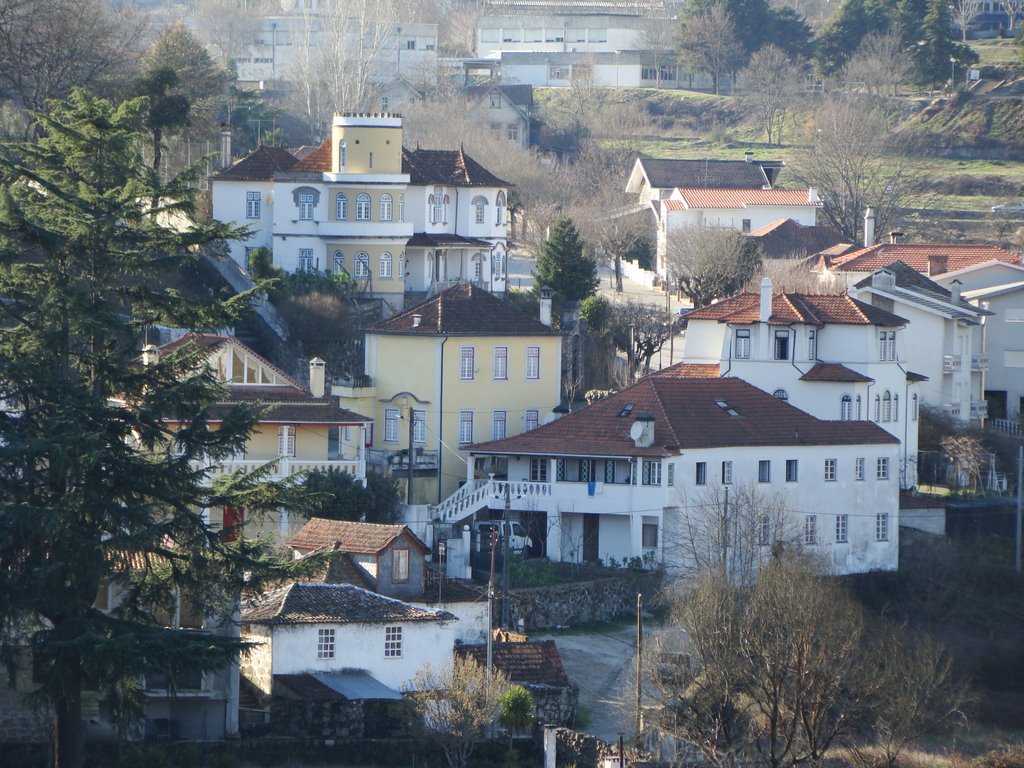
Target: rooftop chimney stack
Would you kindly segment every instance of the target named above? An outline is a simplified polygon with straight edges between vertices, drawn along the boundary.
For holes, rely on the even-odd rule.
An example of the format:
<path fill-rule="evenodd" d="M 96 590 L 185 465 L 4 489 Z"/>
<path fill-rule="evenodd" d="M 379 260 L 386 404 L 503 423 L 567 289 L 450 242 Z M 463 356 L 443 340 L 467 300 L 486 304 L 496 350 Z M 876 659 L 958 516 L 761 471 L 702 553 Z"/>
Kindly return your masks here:
<path fill-rule="evenodd" d="M 539 313 L 539 319 L 542 324 L 548 327 L 552 327 L 552 296 L 553 292 L 551 288 L 547 286 L 543 286 L 540 290 Z"/>
<path fill-rule="evenodd" d="M 875 223 L 876 217 L 873 209 L 869 207 L 865 210 L 864 223 L 864 247 L 872 247 L 875 243 Z"/>
<path fill-rule="evenodd" d="M 753 163 L 753 158 L 754 154 L 753 151 L 747 150 L 744 154 L 746 164 L 747 163 Z"/>
<path fill-rule="evenodd" d="M 808 189 L 808 203 L 816 204 L 820 202 L 820 197 L 819 197 L 817 189 L 812 187 Z"/>
<path fill-rule="evenodd" d="M 220 126 L 220 155 L 219 160 L 220 168 L 226 168 L 230 166 L 232 161 L 232 131 L 230 125 L 223 122 Z"/>
<path fill-rule="evenodd" d="M 772 312 L 772 282 L 770 278 L 764 277 L 760 284 L 760 304 L 759 321 L 766 324 L 769 320 Z"/>
<path fill-rule="evenodd" d="M 951 303 L 955 305 L 959 305 L 961 300 L 961 296 L 962 282 L 959 280 L 954 280 L 950 283 L 949 287 L 951 295 Z"/>
<path fill-rule="evenodd" d="M 904 232 L 894 230 L 889 232 L 889 240 L 890 244 L 898 244 L 900 238 L 904 236 Z"/>
<path fill-rule="evenodd" d="M 315 356 L 309 363 L 309 385 L 311 393 L 315 398 L 320 398 L 324 397 L 326 388 L 325 361 Z"/>
<path fill-rule="evenodd" d="M 928 259 L 927 276 L 931 277 L 943 274 L 948 271 L 948 256 L 945 254 L 929 254 Z"/>

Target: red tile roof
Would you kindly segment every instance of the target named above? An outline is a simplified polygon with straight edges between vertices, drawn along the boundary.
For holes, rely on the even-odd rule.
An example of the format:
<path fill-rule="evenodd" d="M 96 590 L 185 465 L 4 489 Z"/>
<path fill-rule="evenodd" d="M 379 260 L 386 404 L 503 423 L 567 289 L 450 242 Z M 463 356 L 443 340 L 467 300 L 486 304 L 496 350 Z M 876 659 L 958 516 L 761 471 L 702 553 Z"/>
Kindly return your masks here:
<path fill-rule="evenodd" d="M 396 524 L 392 525 L 334 520 L 313 517 L 309 520 L 289 542 L 289 546 L 295 549 L 313 551 L 330 548 L 353 554 L 378 555 L 400 537 L 406 535 L 411 543 L 422 551 L 427 551 L 427 547 L 406 525 Z"/>
<path fill-rule="evenodd" d="M 842 238 L 839 232 L 831 227 L 821 226 L 803 225 L 791 219 L 779 219 L 749 233 L 750 238 L 755 239 L 764 258 L 803 258 L 815 254 L 840 242 Z"/>
<path fill-rule="evenodd" d="M 370 333 L 403 335 L 524 336 L 542 336 L 559 335 L 557 331 L 526 315 L 513 304 L 469 283 L 460 283 L 423 302 L 369 328 Z M 420 316 L 419 325 L 414 325 L 414 316 Z"/>
<path fill-rule="evenodd" d="M 929 256 L 943 256 L 946 260 L 945 272 L 954 271 L 990 261 L 1000 261 L 1017 264 L 1021 263 L 1020 255 L 994 245 L 948 244 L 924 244 L 886 243 L 856 250 L 841 256 L 833 257 L 828 265 L 835 270 L 847 272 L 871 272 L 883 268 L 896 261 L 902 261 L 916 271 L 929 274 Z"/>
<path fill-rule="evenodd" d="M 292 167 L 289 172 L 297 172 L 325 173 L 331 171 L 332 155 L 332 148 L 330 139 L 326 139 L 323 143 L 310 152 L 305 155 L 302 160 Z"/>
<path fill-rule="evenodd" d="M 376 591 L 376 585 L 370 574 L 357 563 L 349 553 L 338 550 L 334 552 L 323 562 L 321 567 L 304 578 L 296 579 L 299 581 L 337 584 L 342 583 L 352 584 L 372 591 Z"/>
<path fill-rule="evenodd" d="M 555 641 L 550 640 L 516 643 L 503 643 L 497 642 L 492 644 L 492 660 L 494 668 L 508 674 L 512 683 L 527 685 L 544 685 L 564 687 L 569 685 L 568 677 L 563 667 Z M 459 645 L 454 651 L 461 656 L 472 658 L 482 667 L 486 664 L 487 649 L 485 644 Z"/>
<path fill-rule="evenodd" d="M 252 181 L 271 181 L 276 172 L 289 170 L 298 163 L 297 158 L 287 149 L 261 145 L 251 153 L 230 166 L 212 175 L 213 180 Z"/>
<path fill-rule="evenodd" d="M 838 363 L 827 363 L 819 362 L 800 377 L 803 381 L 822 382 L 865 383 L 875 380 Z"/>
<path fill-rule="evenodd" d="M 697 188 L 677 188 L 676 192 L 682 199 L 671 198 L 663 202 L 668 210 L 683 210 L 697 208 L 744 208 L 753 206 L 776 205 L 821 207 L 820 201 L 809 200 L 809 190 L 759 189 L 719 189 Z"/>
<path fill-rule="evenodd" d="M 403 148 L 402 171 L 410 175 L 410 183 L 414 185 L 430 185 L 508 187 L 509 183 L 495 176 L 462 150 L 441 150 L 417 149 L 411 150 Z"/>
<path fill-rule="evenodd" d="M 650 376 L 636 384 L 555 421 L 513 437 L 470 446 L 470 451 L 477 453 L 564 456 L 618 457 L 623 456 L 668 456 L 682 449 L 743 446 L 851 445 L 893 443 L 898 441 L 877 425 L 867 421 L 822 421 L 737 378 L 693 379 Z M 645 448 L 637 447 L 629 433 L 638 415 L 646 413 L 654 417 L 654 445 Z"/>
<path fill-rule="evenodd" d="M 684 361 L 650 374 L 657 377 L 679 378 L 720 378 L 720 364 L 706 364 L 688 363 Z"/>
<path fill-rule="evenodd" d="M 899 326 L 908 324 L 905 319 L 844 294 L 819 294 L 777 293 L 772 296 L 772 311 L 768 323 L 785 325 L 800 323 L 816 325 L 837 324 Z M 760 299 L 758 294 L 748 292 L 737 295 L 700 309 L 695 310 L 687 315 L 687 321 L 706 320 L 734 323 L 754 323 L 759 321 L 760 311 Z"/>

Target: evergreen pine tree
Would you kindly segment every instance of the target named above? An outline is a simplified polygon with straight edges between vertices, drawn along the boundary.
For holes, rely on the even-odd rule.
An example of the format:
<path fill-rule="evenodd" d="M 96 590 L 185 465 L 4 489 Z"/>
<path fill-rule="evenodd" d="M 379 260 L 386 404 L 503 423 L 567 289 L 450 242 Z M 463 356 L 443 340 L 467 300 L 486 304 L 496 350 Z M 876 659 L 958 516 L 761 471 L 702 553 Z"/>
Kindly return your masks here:
<path fill-rule="evenodd" d="M 549 286 L 562 301 L 572 302 L 579 301 L 595 293 L 599 284 L 596 262 L 584 255 L 584 244 L 575 225 L 571 219 L 564 217 L 557 221 L 545 243 L 543 252 L 537 260 L 536 270 L 533 274 L 537 288 Z"/>
<path fill-rule="evenodd" d="M 949 5 L 943 0 L 927 0 L 927 10 L 919 29 L 920 39 L 912 49 L 915 56 L 915 76 L 918 83 L 931 86 L 951 79 L 956 68 L 961 68 L 978 61 L 978 54 L 969 46 L 958 43 L 954 38 L 955 30 L 952 23 Z"/>
<path fill-rule="evenodd" d="M 257 590 L 271 566 L 257 546 L 243 540 L 227 541 L 209 528 L 202 511 L 275 502 L 271 488 L 246 480 L 211 486 L 203 467 L 242 447 L 258 414 L 246 406 L 219 415 L 214 429 L 212 405 L 225 394 L 193 345 L 145 365 L 139 359 L 144 327 L 157 322 L 204 331 L 232 323 L 244 302 L 196 304 L 161 286 L 165 274 L 193 266 L 203 243 L 240 233 L 224 224 L 190 224 L 194 173 L 161 185 L 140 154 L 146 135 L 147 102 L 142 98 L 116 106 L 78 91 L 46 115 L 37 115 L 44 133 L 38 142 L 0 146 L 0 651 L 8 662 L 30 645 L 39 698 L 54 714 L 54 765 L 75 768 L 82 762 L 82 691 L 96 691 L 112 700 L 114 710 L 136 719 L 140 712 L 139 675 L 158 670 L 172 679 L 179 671 L 210 671 L 235 659 L 242 645 L 232 631 L 201 633 L 166 627 L 166 617 L 185 601 L 206 617 L 221 617 L 226 629 L 244 583 Z M 121 594 L 120 602 L 109 614 L 93 607 L 99 590 L 106 584 Z"/>

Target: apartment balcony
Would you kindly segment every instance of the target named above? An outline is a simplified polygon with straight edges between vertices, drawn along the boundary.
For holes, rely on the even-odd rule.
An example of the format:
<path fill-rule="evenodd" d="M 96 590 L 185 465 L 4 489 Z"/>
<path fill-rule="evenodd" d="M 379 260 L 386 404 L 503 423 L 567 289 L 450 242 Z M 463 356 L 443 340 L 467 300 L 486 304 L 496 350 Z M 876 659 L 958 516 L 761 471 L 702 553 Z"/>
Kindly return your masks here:
<path fill-rule="evenodd" d="M 359 478 L 365 477 L 364 463 L 360 460 L 309 460 L 290 457 L 282 457 L 275 460 L 228 460 L 209 467 L 208 471 L 211 478 L 239 473 L 246 474 L 267 468 L 267 479 L 280 480 L 299 473 L 337 469 Z"/>
<path fill-rule="evenodd" d="M 989 358 L 987 354 L 977 354 L 972 355 L 971 364 L 971 368 L 972 372 L 984 372 L 989 370 Z"/>
<path fill-rule="evenodd" d="M 959 404 L 948 403 L 944 403 L 941 407 L 944 416 L 957 419 L 961 419 L 961 408 Z"/>
<path fill-rule="evenodd" d="M 970 406 L 970 419 L 986 419 L 988 416 L 988 404 L 986 400 L 982 400 L 972 399 Z"/>
<path fill-rule="evenodd" d="M 961 371 L 962 365 L 962 359 L 960 355 L 945 355 L 943 359 L 943 373 L 953 373 Z"/>
<path fill-rule="evenodd" d="M 383 468 L 388 467 L 395 473 L 408 472 L 409 466 L 408 450 L 403 449 L 399 450 L 383 449 L 368 449 L 368 463 Z M 437 471 L 439 452 L 435 450 L 427 450 L 416 448 L 414 453 L 413 466 L 414 472 L 427 471 Z"/>

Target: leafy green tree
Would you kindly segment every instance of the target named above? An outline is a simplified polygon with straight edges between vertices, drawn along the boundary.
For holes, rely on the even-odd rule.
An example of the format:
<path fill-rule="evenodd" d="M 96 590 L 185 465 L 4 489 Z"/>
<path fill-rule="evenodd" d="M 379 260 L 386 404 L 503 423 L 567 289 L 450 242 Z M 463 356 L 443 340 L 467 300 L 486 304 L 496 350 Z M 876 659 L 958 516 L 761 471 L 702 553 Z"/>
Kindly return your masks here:
<path fill-rule="evenodd" d="M 586 320 L 590 331 L 596 333 L 600 333 L 605 330 L 610 316 L 611 306 L 607 299 L 602 296 L 596 295 L 587 298 L 582 301 L 580 309 L 580 318 Z"/>
<path fill-rule="evenodd" d="M 714 93 L 719 94 L 721 78 L 741 67 L 745 63 L 747 56 L 740 41 L 734 20 L 723 4 L 716 3 L 704 9 L 687 14 L 682 17 L 677 42 L 679 59 L 684 67 L 711 75 Z"/>
<path fill-rule="evenodd" d="M 768 43 L 772 43 L 787 53 L 790 57 L 807 58 L 811 52 L 811 28 L 800 15 L 788 7 L 775 8 L 766 0 L 689 0 L 681 16 L 681 24 L 685 27 L 690 16 L 706 13 L 710 8 L 719 7 L 734 21 L 736 38 L 742 50 L 738 68 L 744 65 L 751 54 Z"/>
<path fill-rule="evenodd" d="M 969 64 L 978 63 L 979 57 L 971 47 L 955 41 L 949 6 L 944 0 L 928 0 L 927 12 L 919 29 L 920 39 L 914 49 L 914 60 L 915 78 L 920 84 L 932 86 L 945 81 L 951 74 L 955 66 L 964 67 Z"/>
<path fill-rule="evenodd" d="M 75 768 L 82 763 L 82 691 L 111 695 L 124 717 L 139 716 L 141 699 L 137 680 L 147 671 L 213 670 L 236 659 L 242 644 L 228 632 L 207 634 L 167 628 L 163 619 L 181 599 L 226 628 L 243 584 L 259 590 L 269 565 L 254 543 L 212 532 L 201 511 L 233 505 L 257 510 L 282 503 L 274 491 L 250 478 L 213 485 L 201 468 L 242 448 L 258 414 L 251 406 L 234 406 L 213 429 L 211 408 L 226 394 L 193 345 L 144 364 L 138 359 L 145 326 L 157 323 L 207 331 L 235 322 L 246 301 L 196 303 L 160 286 L 167 273 L 195 266 L 201 245 L 241 233 L 218 222 L 169 227 L 167 221 L 191 220 L 193 172 L 161 185 L 140 155 L 148 108 L 143 98 L 114 105 L 76 89 L 66 103 L 51 104 L 49 115 L 36 114 L 44 133 L 37 143 L 5 144 L 0 152 L 0 437 L 0 654 L 6 660 L 30 645 L 38 690 L 34 696 L 54 714 L 54 765 Z M 99 588 L 107 583 L 119 587 L 120 603 L 108 614 L 93 607 Z"/>
<path fill-rule="evenodd" d="M 401 503 L 401 493 L 398 484 L 390 477 L 378 472 L 367 472 L 365 487 L 359 478 L 335 468 L 324 471 L 313 471 L 307 475 L 304 487 L 306 494 L 303 504 L 303 510 L 307 517 L 317 517 L 330 519 L 382 523 L 394 523 L 398 516 L 398 510 Z"/>
<path fill-rule="evenodd" d="M 881 0 L 844 0 L 822 28 L 815 42 L 815 55 L 818 71 L 825 76 L 836 76 L 867 35 L 884 33 L 890 26 L 891 20 L 888 6 Z"/>
<path fill-rule="evenodd" d="M 515 684 L 506 689 L 498 698 L 498 718 L 500 725 L 508 731 L 510 749 L 513 737 L 528 728 L 534 721 L 535 704 L 533 698 L 528 689 L 521 685 Z"/>
<path fill-rule="evenodd" d="M 148 98 L 149 109 L 146 124 L 152 135 L 151 149 L 153 157 L 152 166 L 155 172 L 159 175 L 162 159 L 164 134 L 169 131 L 181 128 L 189 123 L 190 98 L 179 90 L 180 79 L 177 73 L 171 67 L 160 65 L 145 72 L 138 84 L 138 93 Z"/>
<path fill-rule="evenodd" d="M 571 302 L 579 301 L 595 293 L 599 284 L 596 262 L 584 255 L 584 244 L 573 221 L 569 218 L 563 217 L 556 222 L 544 247 L 543 252 L 536 262 L 536 270 L 533 275 L 537 287 L 549 286 L 561 300 Z"/>

